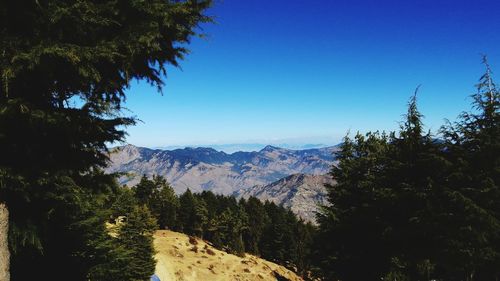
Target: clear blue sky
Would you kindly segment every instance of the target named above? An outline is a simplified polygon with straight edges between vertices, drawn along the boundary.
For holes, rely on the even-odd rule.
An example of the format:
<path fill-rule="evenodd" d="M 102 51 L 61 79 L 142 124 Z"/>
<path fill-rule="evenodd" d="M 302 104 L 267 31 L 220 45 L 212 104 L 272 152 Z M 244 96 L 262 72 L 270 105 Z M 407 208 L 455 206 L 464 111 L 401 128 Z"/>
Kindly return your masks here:
<path fill-rule="evenodd" d="M 396 1 L 374 0 L 370 1 L 342 0 L 226 0 L 217 2 L 209 13 L 215 17 L 217 24 L 203 26 L 208 39 L 195 38 L 190 46 L 192 52 L 182 64 L 182 70 L 171 67 L 162 96 L 145 83 L 134 84 L 128 91 L 127 108 L 143 122 L 128 128 L 129 136 L 127 142 L 138 145 L 152 147 L 175 145 L 213 144 L 257 142 L 264 143 L 296 142 L 311 143 L 338 142 L 347 131 L 395 130 L 405 111 L 407 101 L 417 85 L 422 84 L 419 96 L 420 109 L 425 116 L 425 124 L 433 131 L 437 130 L 445 118 L 454 119 L 461 111 L 470 109 L 469 95 L 475 91 L 474 85 L 482 72 L 481 53 L 487 54 L 495 72 L 500 74 L 500 0 L 432 0 Z"/>

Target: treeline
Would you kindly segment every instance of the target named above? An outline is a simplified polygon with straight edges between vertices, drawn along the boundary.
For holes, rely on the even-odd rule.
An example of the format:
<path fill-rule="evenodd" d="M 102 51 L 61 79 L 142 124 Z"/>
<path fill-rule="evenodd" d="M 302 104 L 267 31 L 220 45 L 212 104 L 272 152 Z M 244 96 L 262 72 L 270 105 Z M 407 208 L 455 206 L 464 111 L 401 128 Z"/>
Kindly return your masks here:
<path fill-rule="evenodd" d="M 150 210 L 162 229 L 169 229 L 202 238 L 212 243 L 215 247 L 242 256 L 245 252 L 260 256 L 265 259 L 282 264 L 294 269 L 300 273 L 305 274 L 310 264 L 310 255 L 315 227 L 298 219 L 290 210 L 279 206 L 271 202 L 263 203 L 254 197 L 238 200 L 231 196 L 217 195 L 209 191 L 204 191 L 200 193 L 192 193 L 189 189 L 181 195 L 176 196 L 171 186 L 161 176 L 155 176 L 151 179 L 143 176 L 139 183 L 131 189 L 126 188 L 122 189 L 116 201 L 111 207 L 113 220 L 121 216 L 126 216 L 132 210 L 132 206 L 141 206 Z"/>
<path fill-rule="evenodd" d="M 410 100 L 407 114 L 398 132 L 388 133 L 371 132 L 364 135 L 358 133 L 354 138 L 346 137 L 337 156 L 339 164 L 330 171 L 338 183 L 328 188 L 330 206 L 325 206 L 318 218 L 320 224 L 314 255 L 319 274 L 326 280 L 491 280 L 499 280 L 500 275 L 500 94 L 493 81 L 490 69 L 485 60 L 486 72 L 479 81 L 477 93 L 473 95 L 473 111 L 463 113 L 455 123 L 447 122 L 436 137 L 423 129 L 422 115 L 417 108 L 416 93 Z"/>

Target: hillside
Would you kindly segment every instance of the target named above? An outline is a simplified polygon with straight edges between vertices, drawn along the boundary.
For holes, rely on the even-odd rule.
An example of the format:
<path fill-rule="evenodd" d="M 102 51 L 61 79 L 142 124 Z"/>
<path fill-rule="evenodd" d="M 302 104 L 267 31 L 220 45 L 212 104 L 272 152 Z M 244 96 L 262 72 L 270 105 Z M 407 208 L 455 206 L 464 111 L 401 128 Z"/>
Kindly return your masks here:
<path fill-rule="evenodd" d="M 209 280 L 226 281 L 253 281 L 257 280 L 268 281 L 284 280 L 295 281 L 304 280 L 284 267 L 248 254 L 242 258 L 216 249 L 200 239 L 195 238 L 191 238 L 184 234 L 166 230 L 156 231 L 154 243 L 157 252 L 156 257 L 157 261 L 156 274 L 162 281 L 205 281 Z"/>
<path fill-rule="evenodd" d="M 326 194 L 325 184 L 332 184 L 335 182 L 327 175 L 294 174 L 267 185 L 263 186 L 258 186 L 237 192 L 234 195 L 238 198 L 247 198 L 251 196 L 255 197 L 263 201 L 267 200 L 273 202 L 278 205 L 290 208 L 296 215 L 309 222 L 315 222 L 315 214 L 318 210 L 317 206 L 328 204 Z"/>
<path fill-rule="evenodd" d="M 237 152 L 229 154 L 209 148 L 188 148 L 172 150 L 156 150 L 129 145 L 114 148 L 110 155 L 111 162 L 105 172 L 124 172 L 130 174 L 120 178 L 120 182 L 130 186 L 136 184 L 144 173 L 146 176 L 159 175 L 164 176 L 172 185 L 177 193 L 181 193 L 188 188 L 195 192 L 210 190 L 216 193 L 229 194 L 241 189 L 247 189 L 254 186 L 263 186 L 293 174 L 300 173 L 318 175 L 327 173 L 334 162 L 333 152 L 338 148 L 334 147 L 300 150 L 294 150 L 268 146 L 259 151 L 249 152 Z"/>

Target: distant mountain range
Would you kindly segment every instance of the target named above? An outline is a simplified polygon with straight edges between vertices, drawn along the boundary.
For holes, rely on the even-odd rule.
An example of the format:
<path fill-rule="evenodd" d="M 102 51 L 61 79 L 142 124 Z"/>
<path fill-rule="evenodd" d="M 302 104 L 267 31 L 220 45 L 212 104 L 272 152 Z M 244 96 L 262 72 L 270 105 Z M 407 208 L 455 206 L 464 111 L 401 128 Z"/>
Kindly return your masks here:
<path fill-rule="evenodd" d="M 267 146 L 259 151 L 247 152 L 237 152 L 230 154 L 209 148 L 189 148 L 170 150 L 163 150 L 138 147 L 131 145 L 113 148 L 110 156 L 111 162 L 106 171 L 111 172 L 125 172 L 130 174 L 120 178 L 120 182 L 130 186 L 137 183 L 142 175 L 150 176 L 155 175 L 162 175 L 170 182 L 176 192 L 181 193 L 188 188 L 195 192 L 206 190 L 227 195 L 239 190 L 259 185 L 266 185 L 285 177 L 297 173 L 320 175 L 327 173 L 334 162 L 333 152 L 337 150 L 337 147 L 330 147 L 314 149 L 298 150 L 287 149 L 271 146 Z"/>
<path fill-rule="evenodd" d="M 231 143 L 229 144 L 220 144 L 200 145 L 178 146 L 176 145 L 160 147 L 156 147 L 156 149 L 166 150 L 170 150 L 181 149 L 188 147 L 201 147 L 212 148 L 218 151 L 222 151 L 226 153 L 231 153 L 243 151 L 244 152 L 259 151 L 270 144 L 256 143 Z M 318 148 L 323 148 L 331 146 L 326 144 L 320 143 L 283 143 L 277 144 L 272 144 L 272 146 L 289 149 L 296 150 L 300 150 Z"/>
<path fill-rule="evenodd" d="M 299 150 L 286 149 L 268 145 L 259 151 L 227 153 L 210 148 L 187 148 L 170 150 L 152 149 L 127 145 L 112 149 L 110 154 L 111 164 L 106 168 L 107 173 L 122 172 L 128 174 L 119 178 L 120 183 L 130 186 L 137 184 L 143 175 L 150 177 L 154 175 L 164 176 L 169 182 L 177 193 L 182 193 L 188 188 L 194 192 L 209 190 L 215 193 L 240 197 L 254 196 L 263 200 L 268 200 L 291 208 L 296 214 L 309 221 L 313 220 L 317 203 L 325 204 L 325 193 L 324 184 L 331 182 L 326 175 L 335 161 L 333 153 L 338 150 L 337 146 Z"/>

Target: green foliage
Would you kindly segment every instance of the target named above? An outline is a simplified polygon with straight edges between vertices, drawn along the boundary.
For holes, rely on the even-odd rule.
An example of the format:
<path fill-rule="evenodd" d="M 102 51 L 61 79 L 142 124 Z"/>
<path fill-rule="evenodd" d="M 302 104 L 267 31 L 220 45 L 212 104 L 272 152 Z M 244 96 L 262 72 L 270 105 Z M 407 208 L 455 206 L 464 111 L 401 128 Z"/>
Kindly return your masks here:
<path fill-rule="evenodd" d="M 156 220 L 145 206 L 135 206 L 132 211 L 126 218 L 126 221 L 119 229 L 117 238 L 120 245 L 124 246 L 130 253 L 126 268 L 121 268 L 124 272 L 124 277 L 120 280 L 141 281 L 146 281 L 150 280 L 150 276 L 154 273 L 156 262 L 154 259 L 153 234 L 157 227 Z"/>
<path fill-rule="evenodd" d="M 29 1 L 5 0 L 0 3 L 0 119 L 0 197 L 10 210 L 10 245 L 12 252 L 12 278 L 16 280 L 56 280 L 61 276 L 71 276 L 71 280 L 87 280 L 91 268 L 96 268 L 96 262 L 103 260 L 112 261 L 111 247 L 103 246 L 108 243 L 97 221 L 93 224 L 97 232 L 90 238 L 77 229 L 98 218 L 102 225 L 107 219 L 102 213 L 106 203 L 116 190 L 114 175 L 104 175 L 98 170 L 106 164 L 107 156 L 106 144 L 124 140 L 125 126 L 134 124 L 135 118 L 123 117 L 120 111 L 125 92 L 132 80 L 144 80 L 162 90 L 167 65 L 178 66 L 179 62 L 188 52 L 186 48 L 192 36 L 197 35 L 199 24 L 211 20 L 203 14 L 210 4 L 209 0 L 166 1 L 162 0 L 142 1 L 131 0 L 119 1 L 61 1 L 51 0 Z M 34 265 L 33 270 L 26 271 L 24 266 L 29 263 Z M 91 255 L 90 244 L 97 248 Z"/>
<path fill-rule="evenodd" d="M 158 223 L 160 228 L 164 229 L 166 228 L 171 229 L 175 229 L 177 225 L 177 211 L 179 207 L 179 200 L 171 186 L 167 184 L 164 178 L 161 185 L 162 186 L 155 198 L 154 205 L 152 208 L 154 215 L 158 217 Z"/>
<path fill-rule="evenodd" d="M 474 96 L 474 112 L 462 114 L 457 122 L 441 129 L 444 141 L 437 141 L 423 130 L 422 117 L 417 108 L 416 93 L 410 100 L 407 113 L 398 133 L 385 134 L 369 133 L 364 136 L 359 134 L 353 140 L 346 136 L 338 156 L 339 164 L 332 168 L 331 174 L 337 181 L 337 185 L 328 187 L 330 205 L 323 207 L 318 219 L 320 227 L 314 249 L 315 265 L 319 267 L 319 275 L 328 280 L 496 280 L 500 275 L 500 214 L 498 206 L 499 199 L 500 151 L 499 94 L 491 77 L 491 71 L 487 65 L 486 73 L 480 80 L 478 91 Z"/>
<path fill-rule="evenodd" d="M 243 233 L 244 237 L 245 244 L 245 248 L 248 252 L 256 255 L 260 254 L 259 247 L 263 233 L 265 227 L 269 220 L 266 210 L 263 205 L 258 199 L 254 197 L 250 197 L 247 202 L 241 201 L 245 208 L 246 213 L 249 214 L 248 219 L 248 229 Z"/>
<path fill-rule="evenodd" d="M 154 199 L 155 195 L 156 192 L 158 188 L 155 183 L 155 180 L 149 180 L 144 174 L 140 181 L 137 185 L 133 187 L 134 194 L 139 204 L 144 205 L 151 205 Z"/>
<path fill-rule="evenodd" d="M 179 199 L 178 225 L 180 231 L 189 235 L 194 235 L 196 227 L 196 204 L 195 199 L 191 191 L 188 188 L 187 191 L 180 196 Z"/>
<path fill-rule="evenodd" d="M 145 176 L 143 176 L 138 184 L 133 187 L 133 192 L 138 203 L 142 205 L 147 205 L 158 221 L 159 227 L 162 229 L 168 228 L 173 229 L 177 227 L 177 209 L 179 206 L 179 201 L 173 189 L 162 176 L 153 176 L 152 181 Z"/>
<path fill-rule="evenodd" d="M 130 281 L 149 280 L 150 276 L 154 273 L 156 263 L 154 259 L 153 234 L 157 227 L 156 220 L 145 205 L 140 205 L 134 196 L 132 191 L 128 189 L 122 189 L 115 197 L 114 202 L 110 202 L 111 206 L 109 211 L 114 219 L 112 224 L 106 230 L 104 236 L 97 236 L 92 241 L 91 249 L 100 249 L 103 254 L 95 256 L 100 260 L 89 271 L 89 280 L 95 280 L 106 281 L 119 280 Z M 93 226 L 97 229 L 103 229 L 102 220 L 96 220 L 95 218 L 91 221 L 94 222 Z M 92 230 L 84 232 L 92 234 Z"/>
<path fill-rule="evenodd" d="M 491 68 L 484 57 L 486 73 L 481 77 L 477 86 L 477 91 L 473 96 L 473 111 L 462 113 L 458 121 L 453 124 L 449 123 L 442 129 L 448 156 L 453 165 L 453 171 L 448 178 L 454 190 L 450 195 L 454 203 L 453 207 L 457 217 L 451 217 L 452 222 L 460 231 L 454 233 L 448 241 L 449 248 L 445 262 L 448 274 L 452 278 L 459 276 L 467 276 L 468 280 L 500 278 L 500 208 L 498 203 L 500 199 L 500 94 L 493 80 Z"/>
<path fill-rule="evenodd" d="M 179 202 L 170 206 L 176 215 L 176 224 L 172 229 L 210 241 L 215 247 L 240 256 L 247 252 L 259 255 L 265 259 L 271 260 L 297 270 L 303 276 L 307 275 L 312 266 L 311 259 L 311 248 L 316 228 L 297 219 L 291 211 L 268 202 L 264 203 L 253 197 L 246 200 L 242 199 L 238 201 L 231 196 L 216 195 L 209 191 L 204 191 L 198 194 L 194 194 L 188 189 L 178 197 L 174 195 L 173 191 L 162 177 L 154 176 L 152 180 L 143 177 L 138 185 L 131 189 L 135 191 L 136 197 L 142 198 L 148 208 L 154 210 L 159 206 L 168 205 L 168 202 Z M 161 220 L 164 212 L 152 212 L 156 219 Z M 169 196 L 157 196 L 167 189 Z M 130 192 L 126 192 L 119 197 L 124 202 L 123 196 Z"/>
<path fill-rule="evenodd" d="M 135 206 L 139 205 L 138 201 L 133 191 L 125 187 L 120 188 L 114 196 L 116 198 L 110 207 L 112 223 L 121 216 L 127 216 L 127 214 L 130 214 Z"/>
<path fill-rule="evenodd" d="M 112 253 L 112 246 L 104 223 L 109 216 L 109 212 L 103 211 L 109 202 L 108 194 L 117 188 L 113 180 L 106 182 L 109 177 L 98 172 L 86 175 L 69 177 L 65 176 L 47 177 L 45 182 L 41 183 L 38 187 L 46 191 L 43 197 L 31 196 L 31 205 L 13 205 L 15 212 L 11 220 L 20 221 L 25 218 L 33 219 L 30 223 L 34 225 L 34 234 L 20 232 L 25 236 L 11 237 L 11 245 L 16 247 L 14 253 L 16 262 L 12 264 L 11 271 L 15 280 L 29 280 L 37 276 L 41 278 L 57 279 L 57 276 L 73 274 L 77 280 L 85 280 L 93 267 L 106 260 L 117 256 L 119 249 Z M 36 237 L 41 247 L 29 247 L 34 243 L 15 244 L 16 240 L 23 242 L 26 237 Z M 30 264 L 32 270 L 26 271 L 26 264 Z M 98 194 L 96 190 L 102 190 Z M 27 209 L 17 210 L 24 207 Z M 13 228 L 12 232 L 18 230 Z"/>

